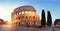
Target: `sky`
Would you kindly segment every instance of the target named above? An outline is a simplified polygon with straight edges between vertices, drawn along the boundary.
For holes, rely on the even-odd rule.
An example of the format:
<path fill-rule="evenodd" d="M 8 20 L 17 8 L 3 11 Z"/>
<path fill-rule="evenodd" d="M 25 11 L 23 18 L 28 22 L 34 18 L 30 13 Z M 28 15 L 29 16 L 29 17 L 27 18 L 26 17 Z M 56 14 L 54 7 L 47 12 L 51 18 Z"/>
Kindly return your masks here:
<path fill-rule="evenodd" d="M 47 19 L 47 11 L 50 11 L 51 12 L 52 20 L 54 23 L 55 19 L 59 19 L 60 17 L 60 0 L 0 0 L 0 18 L 3 18 L 1 19 L 11 21 L 11 14 L 14 10 L 16 8 L 22 6 L 28 5 L 32 6 L 36 9 L 37 13 L 39 16 L 41 18 L 42 9 L 46 10 L 45 11 L 46 17 Z M 40 19 L 40 20 L 41 20 L 41 19 Z"/>

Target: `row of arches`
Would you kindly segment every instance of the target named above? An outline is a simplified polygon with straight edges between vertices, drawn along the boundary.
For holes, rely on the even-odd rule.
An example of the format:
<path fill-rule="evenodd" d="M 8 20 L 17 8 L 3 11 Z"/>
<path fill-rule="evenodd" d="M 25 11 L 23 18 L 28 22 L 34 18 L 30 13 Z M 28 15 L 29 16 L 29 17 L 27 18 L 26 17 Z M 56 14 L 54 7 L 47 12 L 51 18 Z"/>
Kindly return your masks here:
<path fill-rule="evenodd" d="M 26 26 L 30 25 L 28 26 L 33 26 L 37 24 L 38 26 L 38 21 L 34 20 L 33 22 L 28 21 L 27 23 L 27 21 L 25 22 L 21 21 L 23 22 L 17 22 L 14 24 L 19 25 Z"/>
<path fill-rule="evenodd" d="M 15 19 L 36 19 L 36 16 L 20 16 Z"/>
<path fill-rule="evenodd" d="M 25 11 L 23 11 L 21 12 L 16 13 L 16 15 L 23 14 L 34 14 L 36 12 L 28 11 L 23 12 Z"/>

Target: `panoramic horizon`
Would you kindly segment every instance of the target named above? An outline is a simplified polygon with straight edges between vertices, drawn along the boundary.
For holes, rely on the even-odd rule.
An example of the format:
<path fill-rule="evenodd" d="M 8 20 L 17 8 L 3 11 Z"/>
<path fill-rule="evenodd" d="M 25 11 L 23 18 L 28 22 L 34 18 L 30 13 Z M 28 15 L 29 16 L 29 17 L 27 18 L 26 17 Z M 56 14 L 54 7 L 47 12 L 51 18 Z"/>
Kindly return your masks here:
<path fill-rule="evenodd" d="M 31 0 L 27 1 L 29 0 L 25 1 L 27 0 L 18 0 L 20 1 L 16 0 L 0 0 L 0 18 L 3 18 L 1 19 L 11 21 L 11 14 L 14 10 L 16 8 L 22 6 L 28 5 L 32 6 L 36 9 L 37 13 L 39 16 L 41 18 L 42 9 L 46 10 L 45 11 L 46 17 L 47 19 L 47 11 L 50 11 L 51 13 L 53 23 L 55 20 L 56 19 L 60 19 L 60 14 L 58 13 L 60 13 L 59 9 L 60 11 L 59 7 L 60 9 L 60 4 L 59 0 L 43 0 L 45 1 L 41 0 L 33 0 L 35 1 Z M 41 20 L 41 19 L 40 19 L 40 20 Z"/>
<path fill-rule="evenodd" d="M 60 0 L 0 0 L 0 31 L 60 31 L 60 13 L 59 15 L 60 11 Z"/>

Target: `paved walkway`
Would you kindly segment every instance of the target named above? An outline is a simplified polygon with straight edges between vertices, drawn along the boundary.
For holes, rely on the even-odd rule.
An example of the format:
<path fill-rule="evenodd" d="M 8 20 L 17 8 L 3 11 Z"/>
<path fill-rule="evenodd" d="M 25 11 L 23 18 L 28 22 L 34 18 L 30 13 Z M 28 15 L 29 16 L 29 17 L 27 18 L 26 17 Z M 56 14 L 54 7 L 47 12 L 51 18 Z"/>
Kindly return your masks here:
<path fill-rule="evenodd" d="M 60 31 L 60 28 L 58 27 L 48 27 L 38 28 L 28 27 L 16 26 L 6 26 L 2 25 L 4 26 L 0 26 L 0 31 Z"/>
<path fill-rule="evenodd" d="M 39 28 L 27 27 L 23 27 L 19 26 L 13 31 L 60 31 L 60 28 L 58 27 L 47 27 Z"/>

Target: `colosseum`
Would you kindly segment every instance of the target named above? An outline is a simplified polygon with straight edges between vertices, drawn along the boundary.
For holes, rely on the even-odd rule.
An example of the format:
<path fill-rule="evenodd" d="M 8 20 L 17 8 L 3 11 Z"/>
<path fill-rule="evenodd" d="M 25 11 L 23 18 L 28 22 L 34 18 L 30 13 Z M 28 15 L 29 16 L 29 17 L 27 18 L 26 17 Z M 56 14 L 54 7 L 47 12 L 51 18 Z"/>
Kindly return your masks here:
<path fill-rule="evenodd" d="M 36 12 L 36 10 L 31 6 L 22 6 L 20 7 L 19 7 L 15 9 L 14 10 L 11 15 L 11 19 L 13 24 L 27 26 L 25 25 L 35 26 L 33 25 L 39 26 L 40 24 L 40 19 Z"/>

